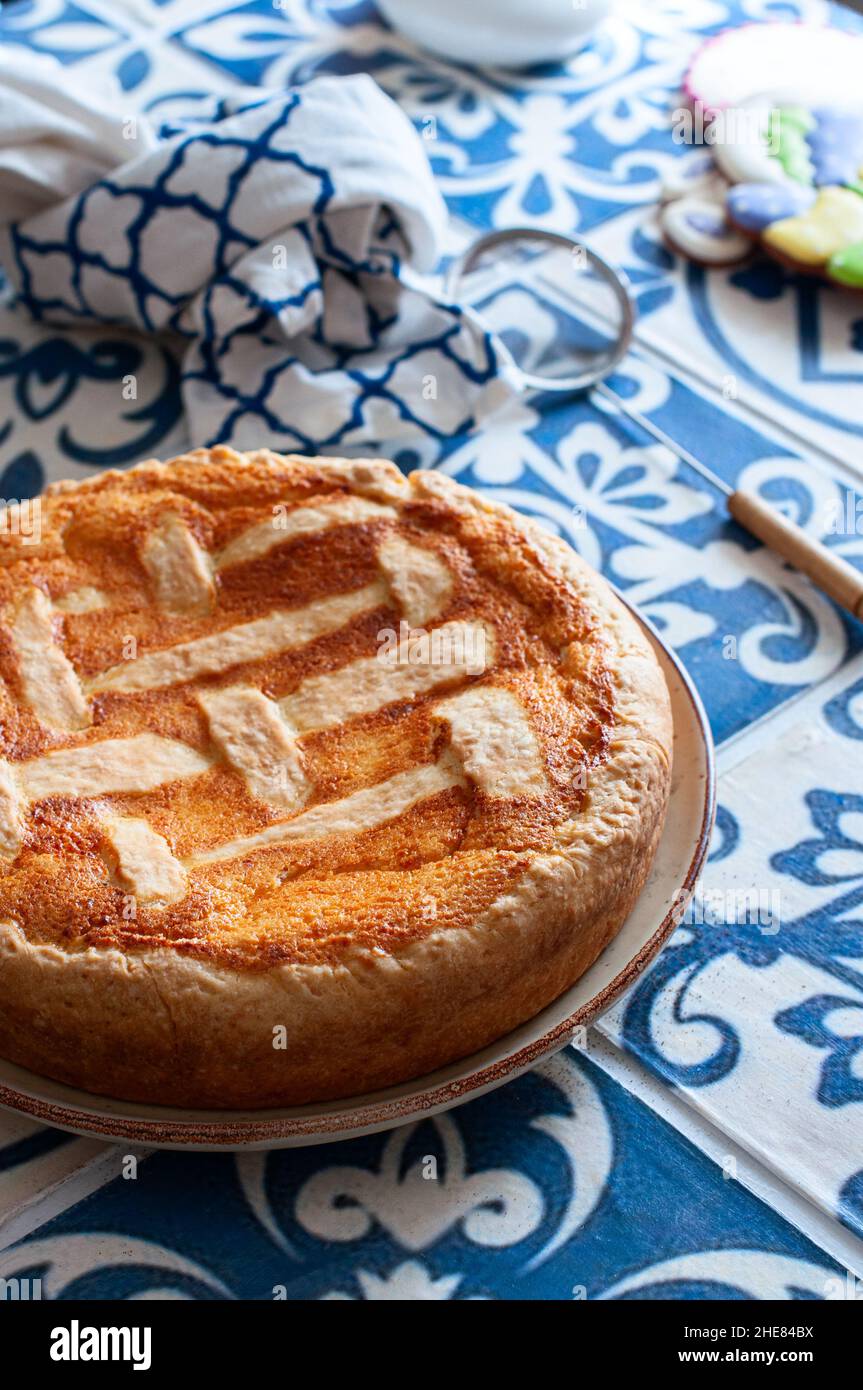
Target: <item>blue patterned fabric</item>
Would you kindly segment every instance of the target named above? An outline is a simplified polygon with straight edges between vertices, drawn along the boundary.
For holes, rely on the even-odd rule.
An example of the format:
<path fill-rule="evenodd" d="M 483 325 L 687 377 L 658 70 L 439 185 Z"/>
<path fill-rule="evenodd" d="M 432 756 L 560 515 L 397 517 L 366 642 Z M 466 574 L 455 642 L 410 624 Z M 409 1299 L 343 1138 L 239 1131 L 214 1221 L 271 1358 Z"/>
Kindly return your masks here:
<path fill-rule="evenodd" d="M 596 400 L 513 399 L 488 429 L 462 433 L 457 422 L 391 439 L 386 451 L 405 469 L 434 466 L 531 515 L 567 539 L 657 625 L 695 678 L 720 749 L 719 817 L 711 857 L 692 913 L 650 970 L 590 1036 L 586 1056 L 564 1054 L 501 1090 L 432 1122 L 357 1142 L 262 1157 L 160 1155 L 88 1197 L 99 1155 L 13 1119 L 0 1118 L 0 1275 L 42 1270 L 47 1295 L 296 1298 L 668 1297 L 843 1298 L 859 1295 L 825 1250 L 859 1262 L 863 1224 L 863 981 L 861 977 L 863 629 L 728 520 L 722 497 L 670 454 Z M 589 235 L 595 247 L 628 272 L 640 307 L 640 345 L 616 374 L 614 388 L 727 480 L 758 492 L 859 568 L 863 563 L 863 468 L 860 457 L 863 316 L 860 301 L 764 262 L 712 273 L 680 261 L 660 241 L 655 211 L 663 177 L 695 153 L 668 138 L 676 85 L 694 48 L 727 25 L 790 18 L 860 27 L 860 19 L 815 0 L 652 0 L 613 7 L 610 20 L 568 65 L 517 73 L 473 71 L 421 53 L 385 26 L 367 0 L 136 0 L 135 7 L 95 0 L 23 0 L 0 13 L 0 38 L 22 51 L 55 55 L 91 82 L 112 82 L 168 141 L 186 141 L 253 85 L 281 94 L 323 74 L 369 73 L 412 119 L 452 215 L 447 252 L 479 229 L 523 222 Z M 58 328 L 0 304 L 0 497 L 29 496 L 48 481 L 187 447 L 181 379 L 186 343 L 140 336 L 120 326 Z M 524 285 L 516 276 L 489 289 L 481 307 L 502 343 L 530 359 L 571 338 L 573 307 L 562 283 Z M 45 1226 L 35 1206 L 48 1187 L 64 1193 L 68 1210 Z M 761 1169 L 772 1177 L 778 1210 L 751 1195 Z M 700 1150 L 672 1127 L 684 1107 Z M 754 894 L 766 910 L 748 917 L 736 905 Z"/>
<path fill-rule="evenodd" d="M 146 123 L 147 150 L 140 156 L 138 122 L 130 123 L 130 158 L 90 187 L 9 227 L 0 240 L 0 256 L 21 308 L 51 324 L 116 323 L 150 333 L 175 333 L 191 341 L 182 366 L 182 390 L 189 432 L 200 443 L 254 447 L 264 436 L 274 448 L 312 450 L 363 443 L 366 447 L 418 433 L 444 440 L 475 426 L 506 396 L 507 356 L 470 314 L 435 297 L 413 266 L 432 267 L 439 258 L 445 213 L 419 141 L 403 115 L 366 75 L 342 79 L 322 77 L 286 94 L 222 98 L 178 122 L 162 124 L 155 149 Z M 16 187 L 28 157 L 26 149 L 11 171 Z M 0 101 L 14 109 L 21 95 L 11 90 Z M 19 138 L 10 115 L 9 141 Z M 5 173 L 0 166 L 0 207 Z"/>

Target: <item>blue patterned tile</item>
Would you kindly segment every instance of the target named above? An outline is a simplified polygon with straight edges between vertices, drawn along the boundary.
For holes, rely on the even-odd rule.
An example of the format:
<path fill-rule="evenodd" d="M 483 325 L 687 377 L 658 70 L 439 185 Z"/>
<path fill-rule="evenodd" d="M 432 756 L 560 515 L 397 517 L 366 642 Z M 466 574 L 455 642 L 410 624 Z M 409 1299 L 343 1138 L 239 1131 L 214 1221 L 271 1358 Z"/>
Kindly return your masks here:
<path fill-rule="evenodd" d="M 863 1154 L 863 916 L 863 805 L 855 756 L 863 731 L 863 683 L 859 658 L 829 696 L 813 692 L 774 734 L 768 726 L 721 775 L 719 789 L 720 813 L 711 857 L 692 910 L 654 966 L 599 1026 L 659 1075 L 679 1087 L 731 1137 L 794 1180 L 813 1200 L 863 1236 L 863 1206 L 860 1201 Z"/>
<path fill-rule="evenodd" d="M 0 1257 L 0 1277 L 42 1277 L 45 1296 L 83 1299 L 141 1297 L 144 1292 L 191 1298 L 385 1299 L 785 1298 L 826 1298 L 842 1279 L 837 1266 L 590 1061 L 569 1051 L 492 1095 L 426 1122 L 362 1140 L 289 1152 L 233 1156 L 162 1154 L 140 1165 L 136 1181 L 119 1179 Z"/>
<path fill-rule="evenodd" d="M 51 0 L 17 0 L 14 4 L 5 5 L 0 12 L 0 40 L 7 44 L 18 44 L 68 63 L 84 60 L 120 43 L 125 35 L 121 8 L 118 7 L 117 23 L 109 23 L 102 15 L 91 10 L 85 3 L 80 5 L 70 0 L 58 4 Z"/>
<path fill-rule="evenodd" d="M 33 496 L 53 478 L 134 461 L 158 451 L 181 447 L 184 438 L 178 431 L 181 413 L 178 364 L 166 347 L 114 329 L 76 334 L 60 331 L 46 332 L 8 308 L 0 307 L 0 497 L 10 500 Z M 57 459 L 65 460 L 58 470 Z"/>
<path fill-rule="evenodd" d="M 548 396 L 515 408 L 499 427 L 445 449 L 440 466 L 451 475 L 531 515 L 566 538 L 591 563 L 604 572 L 678 650 L 700 689 L 717 742 L 724 740 L 832 673 L 863 648 L 863 629 L 757 544 L 729 518 L 721 495 L 628 420 L 585 400 L 558 403 Z M 610 383 L 630 405 L 706 462 L 730 484 L 754 490 L 859 566 L 863 565 L 861 538 L 830 533 L 836 509 L 848 506 L 845 480 L 815 470 L 804 460 L 645 359 L 631 356 Z M 502 336 L 515 327 L 553 348 L 556 337 L 564 344 L 576 334 L 561 299 L 506 285 L 481 303 Z"/>

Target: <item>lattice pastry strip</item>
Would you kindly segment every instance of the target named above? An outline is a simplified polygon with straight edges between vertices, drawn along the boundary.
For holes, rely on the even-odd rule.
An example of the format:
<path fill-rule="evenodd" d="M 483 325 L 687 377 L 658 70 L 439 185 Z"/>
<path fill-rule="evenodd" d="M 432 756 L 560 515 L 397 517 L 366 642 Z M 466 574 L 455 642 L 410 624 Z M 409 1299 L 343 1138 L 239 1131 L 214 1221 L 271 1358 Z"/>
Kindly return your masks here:
<path fill-rule="evenodd" d="M 26 702 L 42 724 L 58 730 L 73 731 L 85 728 L 90 721 L 89 708 L 74 668 L 54 639 L 52 606 L 46 595 L 35 587 L 25 594 L 18 606 L 10 626 Z"/>
<path fill-rule="evenodd" d="M 282 716 L 278 705 L 252 686 L 198 691 L 197 699 L 208 719 L 211 736 L 228 764 L 243 777 L 251 796 L 283 814 L 290 814 L 299 810 L 308 798 L 310 785 L 304 771 L 295 733 Z"/>

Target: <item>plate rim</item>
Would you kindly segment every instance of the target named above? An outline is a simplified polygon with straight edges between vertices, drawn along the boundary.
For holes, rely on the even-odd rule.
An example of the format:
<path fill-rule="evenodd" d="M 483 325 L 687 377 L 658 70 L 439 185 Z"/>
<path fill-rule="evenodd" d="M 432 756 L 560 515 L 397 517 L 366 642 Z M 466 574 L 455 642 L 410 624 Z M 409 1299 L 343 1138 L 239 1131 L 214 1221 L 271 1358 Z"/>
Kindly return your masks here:
<path fill-rule="evenodd" d="M 196 1149 L 230 1151 L 332 1143 L 390 1127 L 464 1103 L 518 1077 L 541 1060 L 566 1046 L 577 1030 L 601 1017 L 645 970 L 677 926 L 691 898 L 708 850 L 716 809 L 716 754 L 711 728 L 698 689 L 675 651 L 665 642 L 653 624 L 612 584 L 614 591 L 674 668 L 699 730 L 705 758 L 705 785 L 702 817 L 689 865 L 671 906 L 651 936 L 606 985 L 573 1012 L 512 1053 L 489 1061 L 474 1071 L 411 1093 L 387 1097 L 391 1088 L 334 1102 L 331 1112 L 308 1114 L 310 1107 L 286 1107 L 278 1111 L 226 1112 L 216 1120 L 212 1111 L 179 1111 L 165 1106 L 166 1115 L 133 1116 L 79 1109 L 81 1095 L 92 1096 L 93 1106 L 137 1103 L 85 1092 L 16 1067 L 23 1076 L 59 1089 L 61 1098 L 50 1099 L 16 1088 L 0 1078 L 0 1107 L 69 1132 L 114 1143 L 126 1140 L 155 1148 Z M 74 1102 L 61 1099 L 64 1088 L 75 1095 Z M 470 1065 L 470 1055 L 449 1065 Z M 422 1076 L 399 1086 L 423 1083 Z M 506 1034 L 489 1046 L 505 1042 Z"/>

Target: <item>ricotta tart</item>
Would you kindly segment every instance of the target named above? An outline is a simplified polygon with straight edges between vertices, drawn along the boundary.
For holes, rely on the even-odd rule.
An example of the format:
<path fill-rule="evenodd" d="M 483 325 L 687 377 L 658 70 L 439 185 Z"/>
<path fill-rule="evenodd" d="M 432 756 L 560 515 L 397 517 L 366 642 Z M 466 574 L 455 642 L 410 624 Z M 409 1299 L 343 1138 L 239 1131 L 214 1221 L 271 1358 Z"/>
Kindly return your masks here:
<path fill-rule="evenodd" d="M 646 638 L 611 590 L 568 546 L 529 521 L 437 473 L 402 474 L 389 462 L 307 459 L 218 448 L 48 489 L 36 535 L 0 531 L 0 1056 L 97 1094 L 186 1107 L 261 1108 L 350 1096 L 416 1077 L 485 1046 L 543 1008 L 582 975 L 621 926 L 649 874 L 669 795 L 672 734 L 668 691 Z"/>

